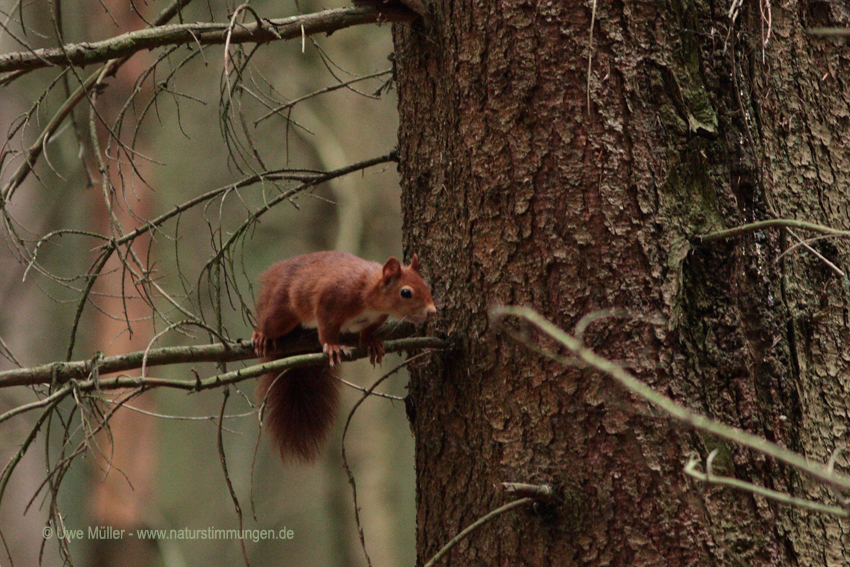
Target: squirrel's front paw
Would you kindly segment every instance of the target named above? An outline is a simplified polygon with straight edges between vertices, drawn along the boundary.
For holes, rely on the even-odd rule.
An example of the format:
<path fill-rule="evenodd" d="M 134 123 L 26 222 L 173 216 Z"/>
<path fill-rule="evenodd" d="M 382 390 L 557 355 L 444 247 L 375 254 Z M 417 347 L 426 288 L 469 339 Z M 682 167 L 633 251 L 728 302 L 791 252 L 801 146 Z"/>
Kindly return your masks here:
<path fill-rule="evenodd" d="M 365 344 L 366 347 L 369 354 L 369 360 L 373 367 L 376 364 L 382 364 L 383 355 L 385 354 L 384 346 L 382 341 L 378 339 L 373 339 Z"/>
<path fill-rule="evenodd" d="M 351 350 L 349 347 L 335 344 L 326 344 L 323 345 L 323 352 L 329 355 L 330 362 L 330 366 L 334 366 L 336 362 L 339 365 L 342 361 L 342 355 L 350 356 Z"/>
<path fill-rule="evenodd" d="M 274 341 L 262 333 L 255 330 L 252 336 L 252 345 L 256 354 L 260 357 L 265 357 L 274 347 Z"/>

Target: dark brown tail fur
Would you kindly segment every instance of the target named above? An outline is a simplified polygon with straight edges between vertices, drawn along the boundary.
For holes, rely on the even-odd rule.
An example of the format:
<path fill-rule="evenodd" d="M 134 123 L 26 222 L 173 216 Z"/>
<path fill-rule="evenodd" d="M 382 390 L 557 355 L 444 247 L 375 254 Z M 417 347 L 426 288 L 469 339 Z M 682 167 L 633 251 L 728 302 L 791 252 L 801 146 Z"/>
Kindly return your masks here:
<path fill-rule="evenodd" d="M 278 378 L 278 374 L 267 374 L 261 380 L 257 393 L 259 404 L 265 400 L 264 422 L 279 448 L 282 460 L 286 462 L 294 458 L 306 462 L 311 461 L 317 458 L 334 420 L 339 403 L 338 381 L 336 377 L 336 370 L 328 366 L 311 366 L 307 367 L 289 369 Z"/>

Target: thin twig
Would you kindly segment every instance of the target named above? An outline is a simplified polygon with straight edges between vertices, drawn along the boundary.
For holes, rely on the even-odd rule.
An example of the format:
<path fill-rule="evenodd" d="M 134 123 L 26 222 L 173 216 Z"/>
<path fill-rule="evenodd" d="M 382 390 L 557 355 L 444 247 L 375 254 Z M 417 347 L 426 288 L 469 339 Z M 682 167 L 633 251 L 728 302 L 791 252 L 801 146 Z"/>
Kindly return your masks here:
<path fill-rule="evenodd" d="M 593 44 L 593 35 L 596 16 L 597 0 L 591 0 L 591 18 L 588 43 L 588 54 L 587 77 L 586 83 L 587 107 L 588 114 L 591 110 L 591 78 L 592 66 Z"/>
<path fill-rule="evenodd" d="M 752 493 L 780 503 L 786 505 L 842 517 L 850 517 L 850 512 L 842 507 L 830 506 L 796 497 L 731 477 L 719 476 L 709 472 L 709 464 L 706 465 L 706 474 L 696 469 L 700 459 L 693 455 L 683 470 L 686 474 L 708 484 L 715 484 L 721 486 L 725 486 Z"/>
<path fill-rule="evenodd" d="M 7 184 L 0 192 L 0 208 L 7 202 L 15 190 L 31 172 L 46 143 L 55 133 L 64 120 L 89 91 L 100 76 L 112 76 L 135 51 L 131 51 L 123 57 L 105 57 L 91 63 L 100 62 L 106 63 L 103 67 L 90 75 L 66 100 L 27 152 L 26 159 L 12 176 Z M 35 67 L 50 65 L 62 65 L 68 63 L 66 47 L 55 48 L 57 61 L 49 61 L 41 57 L 38 52 L 44 50 L 36 50 L 23 54 L 23 58 L 32 57 L 39 64 Z M 187 4 L 192 0 L 175 0 L 162 11 L 154 22 L 153 26 L 162 26 L 180 11 L 181 7 Z M 0 57 L 0 62 L 7 58 L 14 59 L 22 54 L 11 53 Z M 80 44 L 84 52 L 90 44 Z M 0 63 L 0 73 L 4 71 Z"/>
<path fill-rule="evenodd" d="M 427 351 L 416 355 L 410 358 L 398 365 L 382 376 L 374 383 L 354 405 L 349 413 L 343 430 L 341 442 L 341 451 L 343 467 L 347 474 L 352 491 L 355 520 L 362 549 L 368 566 L 371 567 L 371 561 L 366 548 L 365 536 L 360 519 L 355 478 L 348 464 L 345 448 L 345 440 L 349 426 L 354 415 L 359 406 L 368 398 L 377 386 L 394 374 L 417 359 L 427 354 Z"/>
<path fill-rule="evenodd" d="M 0 415 L 0 423 L 1 423 L 17 415 L 36 409 L 50 405 L 55 401 L 64 399 L 70 392 L 69 384 L 65 387 L 61 388 L 48 396 L 36 401 L 16 407 Z"/>
<path fill-rule="evenodd" d="M 160 226 L 166 221 L 199 204 L 205 202 L 232 191 L 258 183 L 289 180 L 300 181 L 300 185 L 287 191 L 287 198 L 297 193 L 347 174 L 359 171 L 366 168 L 398 160 L 398 152 L 394 150 L 384 155 L 358 162 L 338 169 L 327 171 L 317 171 L 308 173 L 284 169 L 267 171 L 252 175 L 232 184 L 212 190 L 174 207 L 169 211 L 149 221 L 115 241 L 115 245 L 123 245 Z"/>
<path fill-rule="evenodd" d="M 803 229 L 825 234 L 836 236 L 850 236 L 850 231 L 837 229 L 826 226 L 804 221 L 799 221 L 791 219 L 771 219 L 747 224 L 732 228 L 709 233 L 696 238 L 701 242 L 706 242 L 727 239 L 770 228 L 782 227 Z"/>
<path fill-rule="evenodd" d="M 363 387 L 338 377 L 339 382 L 345 385 L 361 392 L 362 393 L 384 398 L 396 401 L 403 401 L 405 397 L 397 396 L 380 392 L 375 392 Z"/>
<path fill-rule="evenodd" d="M 348 86 L 355 83 L 383 76 L 392 73 L 392 68 L 367 75 L 356 77 L 347 81 L 338 83 L 318 90 L 303 96 L 295 99 L 280 106 L 272 109 L 267 113 L 256 119 L 253 123 L 255 127 L 261 122 L 274 115 L 291 108 L 301 102 Z"/>
<path fill-rule="evenodd" d="M 826 37 L 850 37 L 850 28 L 842 27 L 844 28 L 834 27 L 823 27 L 821 28 L 812 28 L 805 30 L 807 34 L 815 36 Z"/>
<path fill-rule="evenodd" d="M 269 211 L 277 204 L 290 199 L 298 192 L 303 190 L 303 186 L 281 193 L 254 211 L 249 218 L 233 231 L 227 241 L 220 245 L 218 252 L 200 269 L 201 275 L 207 272 L 220 261 L 222 257 L 236 241 L 246 234 L 249 228 L 258 222 L 259 218 Z M 364 169 L 371 166 L 390 161 L 395 151 L 384 156 L 363 161 L 335 170 L 339 176 Z M 318 184 L 314 182 L 309 185 L 314 186 Z"/>
<path fill-rule="evenodd" d="M 0 475 L 0 502 L 1 502 L 10 478 L 14 470 L 31 444 L 35 439 L 39 430 L 46 419 L 51 415 L 58 404 L 71 393 L 73 385 L 69 384 L 61 389 L 63 395 L 54 399 L 35 422 L 29 434 L 13 457 L 8 462 Z"/>
<path fill-rule="evenodd" d="M 423 567 L 432 567 L 449 552 L 452 548 L 478 528 L 501 515 L 514 509 L 523 506 L 534 503 L 535 499 L 530 497 L 526 497 L 512 501 L 492 511 L 474 522 L 454 537 L 427 562 Z"/>
<path fill-rule="evenodd" d="M 791 236 L 797 240 L 798 244 L 810 252 L 827 265 L 830 270 L 842 279 L 845 278 L 844 272 L 833 263 L 816 250 L 791 230 L 787 229 Z"/>
<path fill-rule="evenodd" d="M 223 445 L 223 437 L 222 432 L 224 420 L 224 414 L 226 406 L 230 393 L 229 387 L 225 387 L 223 391 L 223 398 L 218 422 L 217 439 L 217 444 L 220 461 L 227 487 L 229 491 L 238 519 L 240 539 L 240 543 L 244 561 L 246 566 L 250 567 L 250 563 L 248 557 L 243 534 L 243 516 L 240 503 L 234 489 L 228 473 L 227 463 Z"/>

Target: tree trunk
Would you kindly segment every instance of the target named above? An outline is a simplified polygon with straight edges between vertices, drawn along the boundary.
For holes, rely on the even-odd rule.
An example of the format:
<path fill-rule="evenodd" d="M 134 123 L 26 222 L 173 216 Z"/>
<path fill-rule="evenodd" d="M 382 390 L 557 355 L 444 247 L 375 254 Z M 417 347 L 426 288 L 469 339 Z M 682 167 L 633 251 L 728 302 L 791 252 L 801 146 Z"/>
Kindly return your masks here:
<path fill-rule="evenodd" d="M 549 507 L 525 508 L 490 523 L 452 550 L 447 565 L 817 565 L 842 563 L 848 544 L 846 532 L 835 518 L 783 507 L 751 494 L 692 483 L 681 470 L 691 454 L 703 458 L 719 447 L 712 471 L 804 497 L 830 502 L 830 493 L 799 474 L 756 453 L 672 423 L 595 371 L 558 365 L 514 342 L 488 319 L 488 309 L 500 304 L 528 304 L 571 333 L 579 319 L 600 309 L 620 306 L 631 315 L 594 322 L 584 334 L 585 345 L 623 365 L 653 388 L 698 411 L 824 462 L 843 442 L 847 401 L 847 288 L 823 261 L 801 247 L 779 256 L 797 242 L 789 231 L 773 230 L 701 245 L 695 236 L 765 218 L 797 218 L 848 229 L 846 182 L 850 161 L 843 139 L 850 131 L 848 96 L 839 74 L 846 64 L 845 47 L 806 35 L 806 27 L 848 24 L 837 8 L 827 4 L 749 2 L 730 20 L 728 4 L 627 2 L 596 3 L 451 3 L 435 0 L 429 18 L 395 29 L 404 218 L 407 250 L 420 254 L 440 308 L 436 327 L 455 338 L 458 348 L 412 376 L 410 395 L 418 477 L 417 547 L 420 566 L 465 526 L 506 501 L 500 482 L 549 483 L 561 497 Z M 841 240 L 820 241 L 812 246 L 840 268 L 849 249 Z"/>
<path fill-rule="evenodd" d="M 122 406 L 110 419 L 108 431 L 104 430 L 97 437 L 98 451 L 93 462 L 90 498 L 90 525 L 108 527 L 129 533 L 152 527 L 156 518 L 151 512 L 156 498 L 160 437 L 156 418 Z M 148 347 L 156 324 L 150 306 L 141 296 L 142 286 L 114 255 L 106 267 L 104 276 L 98 279 L 93 333 L 98 350 L 108 355 L 143 350 Z M 100 234 L 114 235 L 114 217 L 128 230 L 141 225 L 140 219 L 151 218 L 154 196 L 150 191 L 135 191 L 135 185 L 154 175 L 150 161 L 141 160 L 131 166 L 116 160 L 104 174 L 113 193 L 108 210 L 99 186 L 91 211 L 97 215 Z M 88 563 L 94 567 L 146 567 L 159 564 L 160 552 L 154 541 L 128 537 L 116 539 L 90 539 Z M 98 98 L 97 111 L 110 126 L 113 134 L 121 130 L 113 125 L 128 95 L 137 89 L 149 96 L 150 83 L 135 84 L 151 61 L 148 52 L 144 57 L 137 55 L 122 68 L 103 95 Z M 96 24 L 107 29 L 116 17 L 121 18 L 121 29 L 139 29 L 145 23 L 126 0 L 113 0 L 108 3 L 110 11 L 97 14 Z M 156 393 L 148 392 L 132 400 L 128 405 L 141 411 L 156 412 Z M 104 128 L 98 141 L 104 163 L 114 154 L 121 155 Z M 144 155 L 151 155 L 147 128 L 133 131 L 134 148 Z M 141 261 L 152 260 L 148 238 L 141 238 L 133 246 Z M 97 172 L 97 163 L 92 159 L 91 170 Z M 104 403 L 103 412 L 112 411 L 112 407 Z M 134 267 L 139 271 L 150 268 L 144 265 Z"/>

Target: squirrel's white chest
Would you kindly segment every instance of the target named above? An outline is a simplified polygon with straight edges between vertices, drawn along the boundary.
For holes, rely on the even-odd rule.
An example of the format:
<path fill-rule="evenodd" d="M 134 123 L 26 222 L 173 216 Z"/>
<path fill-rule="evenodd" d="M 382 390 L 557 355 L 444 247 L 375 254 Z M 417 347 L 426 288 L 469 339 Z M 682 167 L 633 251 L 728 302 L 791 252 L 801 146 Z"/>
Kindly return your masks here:
<path fill-rule="evenodd" d="M 386 314 L 375 311 L 367 310 L 358 315 L 343 322 L 340 331 L 343 333 L 356 333 L 366 328 L 380 320 Z M 316 319 L 301 322 L 302 327 L 311 329 L 319 327 Z"/>

